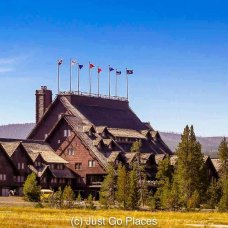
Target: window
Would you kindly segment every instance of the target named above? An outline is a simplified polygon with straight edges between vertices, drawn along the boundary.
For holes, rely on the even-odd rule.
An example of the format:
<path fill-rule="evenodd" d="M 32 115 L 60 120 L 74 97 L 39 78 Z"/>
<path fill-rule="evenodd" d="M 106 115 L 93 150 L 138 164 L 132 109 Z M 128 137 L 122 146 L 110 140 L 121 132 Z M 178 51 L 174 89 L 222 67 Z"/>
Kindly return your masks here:
<path fill-rule="evenodd" d="M 43 177 L 41 180 L 42 183 L 46 183 L 47 180 L 46 177 Z"/>
<path fill-rule="evenodd" d="M 14 176 L 14 182 L 15 182 L 19 183 L 24 182 L 25 178 L 24 176 Z"/>
<path fill-rule="evenodd" d="M 64 184 L 65 183 L 65 179 L 64 178 L 60 178 L 59 180 L 59 184 L 60 183 Z"/>
<path fill-rule="evenodd" d="M 88 162 L 88 166 L 91 167 L 95 167 L 95 161 L 93 160 L 89 160 Z"/>
<path fill-rule="evenodd" d="M 64 137 L 70 137 L 71 135 L 71 130 L 69 130 L 65 129 L 64 132 Z"/>
<path fill-rule="evenodd" d="M 61 170 L 63 169 L 63 165 L 61 164 L 57 164 L 56 169 Z"/>
<path fill-rule="evenodd" d="M 18 163 L 18 168 L 19 170 L 23 170 L 24 168 L 24 163 Z"/>
<path fill-rule="evenodd" d="M 5 181 L 6 179 L 6 174 L 0 174 L 0 181 Z"/>
<path fill-rule="evenodd" d="M 51 181 L 51 183 L 57 183 L 57 178 L 52 178 Z"/>
<path fill-rule="evenodd" d="M 75 163 L 75 168 L 76 170 L 80 170 L 82 167 L 82 163 Z"/>
<path fill-rule="evenodd" d="M 38 167 L 41 166 L 41 162 L 37 162 L 36 160 L 35 165 L 36 166 Z"/>
<path fill-rule="evenodd" d="M 68 148 L 67 150 L 67 154 L 70 155 L 74 155 L 74 148 Z"/>

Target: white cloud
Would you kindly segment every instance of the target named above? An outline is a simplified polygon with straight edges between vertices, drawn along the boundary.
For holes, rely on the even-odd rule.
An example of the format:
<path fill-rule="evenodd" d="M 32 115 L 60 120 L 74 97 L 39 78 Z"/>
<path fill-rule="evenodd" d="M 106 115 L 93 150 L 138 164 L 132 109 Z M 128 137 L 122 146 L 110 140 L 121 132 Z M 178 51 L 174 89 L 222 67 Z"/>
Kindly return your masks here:
<path fill-rule="evenodd" d="M 0 65 L 6 65 L 15 63 L 16 59 L 17 58 L 0 58 Z"/>
<path fill-rule="evenodd" d="M 0 74 L 14 71 L 15 67 L 15 65 L 16 65 L 25 60 L 29 57 L 28 56 L 24 56 L 20 55 L 18 56 L 10 57 L 0 58 Z"/>
<path fill-rule="evenodd" d="M 2 67 L 0 65 L 0 74 L 3 73 L 12 72 L 13 70 L 13 68 L 8 67 L 10 68 Z"/>

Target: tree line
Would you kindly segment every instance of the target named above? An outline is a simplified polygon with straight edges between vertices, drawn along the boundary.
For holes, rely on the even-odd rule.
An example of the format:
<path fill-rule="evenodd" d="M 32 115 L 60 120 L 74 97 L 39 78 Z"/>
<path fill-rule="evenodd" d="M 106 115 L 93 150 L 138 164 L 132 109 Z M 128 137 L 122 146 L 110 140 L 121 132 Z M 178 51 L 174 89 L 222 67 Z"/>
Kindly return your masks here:
<path fill-rule="evenodd" d="M 218 154 L 221 164 L 219 175 L 219 179 L 209 180 L 206 168 L 204 164 L 204 156 L 201 150 L 201 145 L 196 139 L 193 127 L 186 126 L 182 135 L 181 140 L 175 152 L 177 159 L 174 164 L 171 164 L 171 160 L 169 156 L 159 162 L 156 176 L 157 186 L 149 191 L 148 184 L 144 168 L 139 164 L 133 164 L 129 169 L 120 163 L 116 171 L 113 165 L 109 167 L 107 176 L 105 178 L 100 191 L 100 203 L 106 207 L 117 207 L 125 209 L 137 209 L 141 206 L 147 206 L 154 210 L 190 210 L 198 208 L 208 208 L 212 209 L 217 208 L 221 211 L 228 211 L 228 147 L 225 137 L 222 141 L 218 149 Z M 139 151 L 139 142 L 133 145 L 133 150 Z"/>

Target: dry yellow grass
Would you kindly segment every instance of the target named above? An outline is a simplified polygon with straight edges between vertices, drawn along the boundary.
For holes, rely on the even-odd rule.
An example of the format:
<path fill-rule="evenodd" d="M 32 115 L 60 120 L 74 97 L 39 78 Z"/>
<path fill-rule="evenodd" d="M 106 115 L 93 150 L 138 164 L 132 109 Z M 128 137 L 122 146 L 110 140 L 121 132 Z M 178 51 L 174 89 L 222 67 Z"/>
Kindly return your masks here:
<path fill-rule="evenodd" d="M 150 218 L 157 219 L 158 225 L 156 226 L 136 226 L 131 223 L 126 227 L 162 227 L 166 228 L 185 227 L 191 227 L 185 224 L 199 224 L 204 225 L 201 227 L 211 227 L 210 224 L 215 224 L 224 225 L 220 227 L 228 227 L 228 213 L 206 212 L 187 212 L 183 213 L 179 212 L 152 212 L 132 211 L 110 210 L 95 210 L 97 211 L 81 209 L 66 210 L 41 208 L 25 207 L 0 207 L 0 227 L 59 227 L 72 227 L 71 222 L 72 218 L 81 218 L 85 220 L 91 217 L 95 219 L 104 218 L 106 225 L 98 226 L 86 226 L 84 222 L 82 227 L 124 227 L 124 222 L 122 226 L 114 226 L 108 225 L 108 219 L 111 217 L 115 217 L 124 221 L 125 221 L 125 218 L 129 216 L 141 219 L 144 218 Z M 73 227 L 79 227 L 78 225 Z"/>

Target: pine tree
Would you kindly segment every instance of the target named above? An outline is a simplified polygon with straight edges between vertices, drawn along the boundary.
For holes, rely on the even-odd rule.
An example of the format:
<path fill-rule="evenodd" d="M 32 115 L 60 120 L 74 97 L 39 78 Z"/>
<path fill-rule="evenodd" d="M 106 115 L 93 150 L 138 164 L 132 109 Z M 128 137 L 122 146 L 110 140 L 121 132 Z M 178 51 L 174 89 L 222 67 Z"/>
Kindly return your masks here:
<path fill-rule="evenodd" d="M 117 186 L 116 197 L 118 202 L 124 209 L 126 208 L 126 204 L 129 192 L 129 178 L 128 173 L 125 166 L 124 166 L 120 164 L 118 165 L 117 176 Z"/>
<path fill-rule="evenodd" d="M 136 141 L 132 144 L 131 151 L 132 152 L 140 152 L 141 150 L 142 145 L 141 141 Z"/>
<path fill-rule="evenodd" d="M 148 198 L 149 193 L 148 188 L 148 184 L 146 174 L 144 171 L 142 174 L 142 180 L 140 188 L 141 196 L 141 202 L 142 206 L 146 205 L 146 202 Z"/>
<path fill-rule="evenodd" d="M 217 181 L 212 181 L 207 191 L 206 198 L 207 196 L 207 204 L 208 208 L 214 209 L 218 204 L 219 201 L 221 197 L 221 190 L 220 186 Z"/>
<path fill-rule="evenodd" d="M 36 179 L 36 175 L 33 173 L 31 173 L 27 178 L 24 184 L 23 188 L 23 192 L 25 199 L 29 201 L 33 201 L 36 202 L 40 200 L 41 189 L 40 186 L 38 186 Z"/>
<path fill-rule="evenodd" d="M 163 209 L 171 208 L 169 207 L 171 206 L 169 201 L 171 188 L 172 178 L 172 167 L 170 163 L 170 159 L 168 155 L 164 160 L 160 161 L 158 165 L 158 171 L 156 175 L 156 177 L 158 180 L 158 187 L 155 195 L 157 204 L 157 206 Z"/>
<path fill-rule="evenodd" d="M 187 201 L 192 201 L 193 193 L 194 195 L 194 199 L 200 200 L 194 204 L 195 205 L 199 205 L 203 195 L 205 192 L 201 190 L 204 189 L 204 182 L 203 177 L 205 177 L 205 171 L 204 166 L 203 155 L 201 152 L 201 146 L 199 142 L 197 142 L 194 132 L 193 125 L 190 129 L 187 125 L 181 137 L 181 141 L 177 149 L 176 153 L 178 157 L 177 164 L 175 172 L 175 176 L 177 183 L 178 188 L 183 192 L 179 196 L 179 204 L 185 207 L 189 205 L 193 205 Z M 196 197 L 197 194 L 200 197 Z"/>
<path fill-rule="evenodd" d="M 74 197 L 74 193 L 71 187 L 72 186 L 65 186 L 64 191 L 63 189 L 63 194 L 62 198 L 63 196 L 63 201 L 65 201 L 65 205 L 70 208 L 71 206 L 72 208 Z"/>
<path fill-rule="evenodd" d="M 55 192 L 53 196 L 54 200 L 54 203 L 55 207 L 60 208 L 62 208 L 63 204 L 63 193 L 61 187 L 60 188 L 59 186 L 58 191 Z"/>
<path fill-rule="evenodd" d="M 113 164 L 108 167 L 108 173 L 105 178 L 102 184 L 100 192 L 100 203 L 106 207 L 109 207 L 114 205 L 115 203 L 115 194 L 116 180 L 116 176 Z"/>
<path fill-rule="evenodd" d="M 219 147 L 218 154 L 219 158 L 221 162 L 220 175 L 220 184 L 222 192 L 221 198 L 219 204 L 219 210 L 222 211 L 228 211 L 228 148 L 226 140 L 226 138 L 224 138 L 221 143 Z"/>
<path fill-rule="evenodd" d="M 134 165 L 132 170 L 129 173 L 129 193 L 127 201 L 127 207 L 130 209 L 138 209 L 140 201 L 140 191 L 139 182 L 139 178 L 136 166 Z"/>

